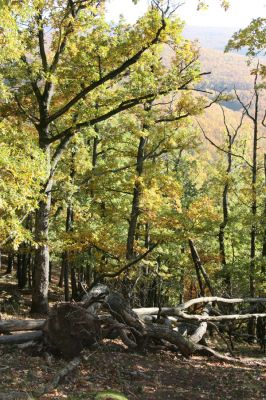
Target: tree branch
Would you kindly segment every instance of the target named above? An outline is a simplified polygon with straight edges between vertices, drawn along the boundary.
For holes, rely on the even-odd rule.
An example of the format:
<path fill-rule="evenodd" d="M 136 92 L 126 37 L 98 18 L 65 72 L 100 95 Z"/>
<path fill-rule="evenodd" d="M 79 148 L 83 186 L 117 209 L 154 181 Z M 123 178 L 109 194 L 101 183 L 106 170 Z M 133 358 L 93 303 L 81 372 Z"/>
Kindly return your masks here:
<path fill-rule="evenodd" d="M 111 273 L 104 273 L 99 276 L 93 283 L 89 288 L 88 291 L 92 289 L 92 287 L 93 287 L 102 281 L 103 279 L 108 278 L 114 278 L 120 275 L 124 272 L 126 271 L 139 262 L 143 259 L 157 247 L 159 243 L 155 243 L 157 244 L 154 244 L 143 254 L 139 256 L 135 259 L 128 263 L 120 269 L 118 271 Z"/>
<path fill-rule="evenodd" d="M 144 46 L 133 56 L 127 60 L 121 65 L 117 68 L 111 71 L 106 75 L 98 80 L 92 83 L 81 91 L 74 97 L 64 106 L 49 117 L 48 122 L 51 122 L 63 115 L 74 105 L 80 100 L 93 90 L 107 82 L 114 79 L 132 65 L 136 63 L 140 58 L 145 51 L 155 44 L 159 42 L 160 36 L 162 32 L 166 27 L 166 22 L 164 18 L 162 18 L 162 23 L 159 29 L 158 29 L 154 38 L 151 42 Z"/>
<path fill-rule="evenodd" d="M 216 148 L 220 151 L 221 151 L 227 154 L 229 153 L 228 151 L 219 146 L 208 137 L 205 132 L 203 128 L 197 119 L 196 120 L 203 134 L 206 139 L 207 140 Z M 230 152 L 232 156 L 240 158 L 245 161 L 246 164 L 251 168 L 252 168 L 252 165 L 241 155 Z"/>

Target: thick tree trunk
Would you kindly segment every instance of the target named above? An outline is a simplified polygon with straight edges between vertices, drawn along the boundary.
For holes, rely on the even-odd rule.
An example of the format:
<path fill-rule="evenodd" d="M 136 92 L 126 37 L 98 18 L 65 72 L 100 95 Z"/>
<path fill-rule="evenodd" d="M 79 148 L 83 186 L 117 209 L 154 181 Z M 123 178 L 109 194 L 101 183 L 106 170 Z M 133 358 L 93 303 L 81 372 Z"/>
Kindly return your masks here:
<path fill-rule="evenodd" d="M 42 313 L 46 314 L 48 311 L 48 298 L 49 276 L 49 252 L 48 237 L 49 215 L 50 211 L 51 197 L 50 193 L 46 195 L 46 200 L 40 202 L 39 207 L 36 213 L 35 238 L 38 245 L 35 255 L 35 262 L 33 274 L 32 302 L 31 313 Z"/>
<path fill-rule="evenodd" d="M 48 299 L 49 277 L 49 264 L 50 260 L 49 247 L 49 217 L 51 206 L 51 193 L 53 185 L 53 176 L 51 168 L 51 145 L 47 143 L 50 137 L 49 130 L 49 126 L 46 122 L 47 114 L 47 104 L 43 104 L 39 134 L 39 145 L 45 154 L 46 158 L 47 177 L 47 181 L 44 187 L 43 200 L 40 201 L 39 206 L 36 212 L 35 221 L 35 239 L 37 246 L 35 253 L 34 266 L 32 284 L 32 300 L 31 313 L 40 313 L 47 314 L 49 309 Z"/>

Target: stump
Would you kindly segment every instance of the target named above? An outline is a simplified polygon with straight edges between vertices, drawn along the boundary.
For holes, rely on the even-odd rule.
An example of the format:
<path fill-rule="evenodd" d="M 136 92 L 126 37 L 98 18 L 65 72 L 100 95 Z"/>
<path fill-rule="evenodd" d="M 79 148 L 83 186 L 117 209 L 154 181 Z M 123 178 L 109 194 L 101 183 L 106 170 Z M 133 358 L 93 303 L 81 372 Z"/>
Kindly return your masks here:
<path fill-rule="evenodd" d="M 76 304 L 68 303 L 62 303 L 54 306 L 43 328 L 45 341 L 51 349 L 59 351 L 62 356 L 67 359 L 71 359 L 79 355 L 85 346 L 91 346 L 96 343 L 101 339 L 101 328 L 99 320 L 97 316 L 91 314 L 85 309 Z"/>

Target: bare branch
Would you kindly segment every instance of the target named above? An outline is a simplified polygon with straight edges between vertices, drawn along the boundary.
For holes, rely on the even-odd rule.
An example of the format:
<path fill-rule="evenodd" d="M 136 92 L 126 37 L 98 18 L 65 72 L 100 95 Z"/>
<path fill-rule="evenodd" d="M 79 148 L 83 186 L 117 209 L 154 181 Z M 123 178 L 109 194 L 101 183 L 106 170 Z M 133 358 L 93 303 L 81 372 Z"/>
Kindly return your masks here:
<path fill-rule="evenodd" d="M 143 259 L 157 247 L 159 243 L 155 243 L 157 244 L 154 244 L 143 254 L 139 256 L 135 259 L 128 263 L 120 269 L 118 271 L 111 273 L 104 273 L 99 276 L 98 277 L 91 286 L 88 290 L 88 291 L 92 289 L 92 287 L 93 287 L 102 281 L 103 279 L 108 278 L 114 278 L 120 275 L 124 272 L 126 271 L 139 262 Z"/>
<path fill-rule="evenodd" d="M 206 139 L 207 140 L 216 148 L 221 151 L 227 154 L 229 153 L 228 151 L 219 146 L 208 137 L 200 123 L 196 118 L 196 120 L 203 134 Z M 230 152 L 231 155 L 235 157 L 241 158 L 250 168 L 252 168 L 252 164 L 251 164 L 246 160 L 244 156 Z"/>

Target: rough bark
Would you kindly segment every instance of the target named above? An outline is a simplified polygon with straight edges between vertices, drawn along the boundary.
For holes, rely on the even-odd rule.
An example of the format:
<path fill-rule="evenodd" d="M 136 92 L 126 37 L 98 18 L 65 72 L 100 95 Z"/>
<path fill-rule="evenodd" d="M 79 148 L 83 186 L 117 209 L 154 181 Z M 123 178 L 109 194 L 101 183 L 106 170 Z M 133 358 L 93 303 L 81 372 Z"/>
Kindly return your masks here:
<path fill-rule="evenodd" d="M 39 208 L 36 212 L 35 225 L 35 239 L 38 244 L 35 254 L 35 261 L 33 274 L 32 295 L 32 301 L 31 312 L 36 313 L 47 314 L 49 309 L 48 300 L 49 274 L 49 249 L 48 238 L 49 228 L 49 216 L 51 205 L 51 191 L 53 183 L 51 177 L 46 187 L 44 198 L 39 204 Z M 40 133 L 40 146 L 45 152 L 47 159 L 47 171 L 50 175 L 50 145 L 43 145 L 43 136 L 47 137 L 47 133 L 43 134 Z"/>
<path fill-rule="evenodd" d="M 0 333 L 3 332 L 27 331 L 36 330 L 42 330 L 43 326 L 44 326 L 45 320 L 43 319 L 37 319 L 35 320 L 0 320 Z"/>
<path fill-rule="evenodd" d="M 34 332 L 30 332 L 12 335 L 1 335 L 0 338 L 0 344 L 6 345 L 15 344 L 20 344 L 32 341 L 33 340 L 37 340 L 42 338 L 43 336 L 43 332 L 41 331 L 32 331 Z"/>

